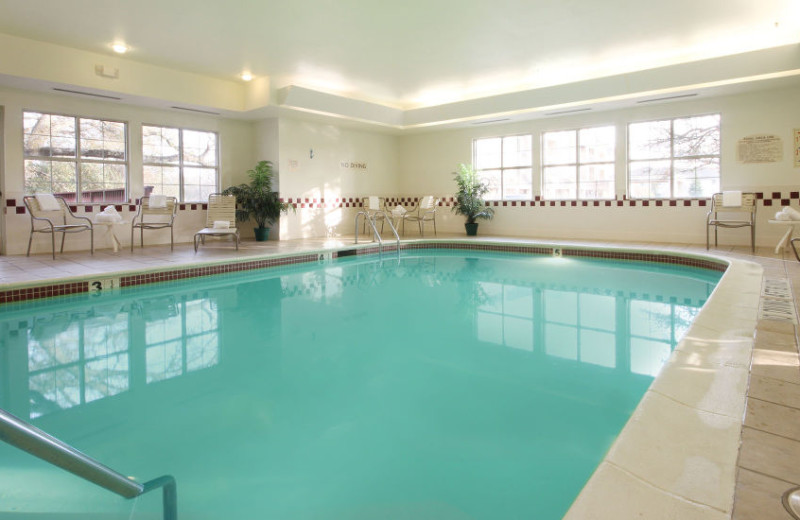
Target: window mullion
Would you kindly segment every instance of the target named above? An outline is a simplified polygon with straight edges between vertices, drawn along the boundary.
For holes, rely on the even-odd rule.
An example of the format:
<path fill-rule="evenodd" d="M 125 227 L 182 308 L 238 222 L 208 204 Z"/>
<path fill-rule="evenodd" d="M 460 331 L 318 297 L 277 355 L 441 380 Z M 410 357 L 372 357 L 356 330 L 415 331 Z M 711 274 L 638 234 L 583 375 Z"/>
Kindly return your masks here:
<path fill-rule="evenodd" d="M 183 149 L 184 145 L 183 140 L 183 129 L 179 129 L 178 137 L 179 137 L 178 141 L 179 145 L 178 148 L 179 186 L 179 191 L 180 201 L 185 201 L 184 184 L 184 156 Z"/>

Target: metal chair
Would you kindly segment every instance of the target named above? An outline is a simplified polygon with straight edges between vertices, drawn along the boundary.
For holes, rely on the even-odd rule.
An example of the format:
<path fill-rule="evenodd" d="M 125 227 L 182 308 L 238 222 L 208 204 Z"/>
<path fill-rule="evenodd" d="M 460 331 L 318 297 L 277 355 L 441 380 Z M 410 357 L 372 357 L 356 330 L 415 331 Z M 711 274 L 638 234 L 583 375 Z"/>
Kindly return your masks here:
<path fill-rule="evenodd" d="M 150 202 L 153 195 L 142 197 L 138 211 L 132 220 L 131 233 L 131 252 L 133 252 L 134 242 L 134 232 L 136 228 L 140 229 L 140 244 L 143 248 L 143 233 L 144 229 L 153 230 L 170 228 L 171 250 L 174 250 L 174 237 L 173 226 L 177 208 L 177 199 L 174 197 L 165 197 L 165 205 L 162 207 L 151 207 Z"/>
<path fill-rule="evenodd" d="M 755 253 L 755 232 L 756 197 L 755 193 L 741 193 L 741 206 L 723 206 L 723 193 L 715 193 L 711 199 L 711 208 L 707 215 L 706 231 L 707 237 L 707 251 L 709 248 L 709 227 L 714 226 L 715 244 L 716 248 L 718 244 L 718 228 L 732 228 L 751 227 L 751 250 Z M 723 213 L 722 217 L 718 214 Z"/>
<path fill-rule="evenodd" d="M 224 195 L 220 193 L 209 194 L 206 223 L 206 227 L 195 234 L 194 239 L 194 249 L 196 253 L 198 249 L 198 242 L 205 244 L 205 238 L 209 236 L 221 237 L 224 236 L 232 236 L 235 241 L 236 249 L 238 252 L 240 239 L 238 228 L 236 226 L 236 198 L 232 195 Z M 217 222 L 227 222 L 228 227 L 221 228 L 215 226 Z"/>
<path fill-rule="evenodd" d="M 53 258 L 55 261 L 55 233 L 62 233 L 62 238 L 60 251 L 63 255 L 64 243 L 66 234 L 86 231 L 90 231 L 90 251 L 93 255 L 93 226 L 91 218 L 75 216 L 63 197 L 55 197 L 60 209 L 50 211 L 42 210 L 38 199 L 34 196 L 24 196 L 23 201 L 31 218 L 31 229 L 26 256 L 30 255 L 31 246 L 34 233 L 49 233 L 51 237 Z M 86 222 L 85 224 L 77 221 Z"/>
<path fill-rule="evenodd" d="M 381 228 L 380 232 L 383 233 L 384 222 L 386 213 L 385 202 L 385 197 L 369 196 L 371 197 L 363 197 L 361 200 L 363 209 L 371 220 L 376 223 L 379 219 L 381 223 Z M 366 232 L 366 219 L 364 225 L 364 232 Z"/>
<path fill-rule="evenodd" d="M 436 209 L 439 201 L 432 196 L 425 196 L 420 199 L 415 208 L 402 215 L 403 236 L 405 233 L 405 221 L 417 222 L 420 230 L 420 235 L 424 237 L 424 222 L 433 222 L 434 234 L 437 235 L 435 218 L 436 216 Z"/>

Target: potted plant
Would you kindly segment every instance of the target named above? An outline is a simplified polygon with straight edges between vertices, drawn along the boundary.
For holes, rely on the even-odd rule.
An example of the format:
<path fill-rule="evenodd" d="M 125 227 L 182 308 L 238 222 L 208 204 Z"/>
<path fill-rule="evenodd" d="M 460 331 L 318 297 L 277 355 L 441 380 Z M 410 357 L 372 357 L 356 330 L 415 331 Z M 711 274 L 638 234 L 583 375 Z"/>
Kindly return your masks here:
<path fill-rule="evenodd" d="M 272 180 L 273 176 L 272 163 L 265 160 L 259 162 L 255 167 L 247 172 L 251 180 L 250 184 L 244 184 L 229 187 L 222 192 L 226 195 L 235 195 L 237 202 L 236 217 L 238 221 L 245 222 L 252 218 L 256 223 L 258 227 L 254 228 L 256 241 L 264 241 L 268 239 L 269 233 L 269 226 L 279 219 L 281 213 L 287 214 L 290 205 L 280 200 L 277 192 L 272 191 Z"/>
<path fill-rule="evenodd" d="M 477 219 L 492 220 L 495 211 L 490 207 L 486 206 L 483 196 L 489 191 L 489 187 L 479 179 L 477 172 L 470 166 L 461 163 L 454 174 L 458 189 L 456 193 L 456 200 L 452 209 L 455 213 L 466 217 L 465 228 L 468 236 L 476 236 L 478 225 Z"/>

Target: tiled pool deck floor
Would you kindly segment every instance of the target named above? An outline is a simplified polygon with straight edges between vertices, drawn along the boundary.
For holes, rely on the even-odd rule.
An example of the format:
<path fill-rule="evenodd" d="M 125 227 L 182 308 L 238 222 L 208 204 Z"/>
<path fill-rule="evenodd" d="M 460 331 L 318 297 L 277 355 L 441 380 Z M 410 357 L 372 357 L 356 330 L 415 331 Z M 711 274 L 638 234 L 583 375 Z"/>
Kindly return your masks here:
<path fill-rule="evenodd" d="M 781 506 L 780 497 L 785 490 L 800 485 L 800 360 L 798 356 L 798 327 L 786 321 L 759 320 L 757 325 L 740 453 L 732 519 L 738 520 L 753 519 L 766 520 L 792 518 Z M 191 264 L 214 263 L 275 255 L 286 255 L 329 248 L 333 249 L 353 244 L 352 236 L 338 239 L 310 239 L 260 243 L 243 241 L 238 252 L 229 244 L 212 241 L 195 253 L 191 244 L 177 244 L 172 252 L 168 246 L 122 249 L 119 253 L 101 249 L 92 256 L 84 252 L 65 253 L 54 260 L 48 255 L 24 256 L 0 256 L 0 289 L 13 284 L 131 271 L 169 269 Z M 789 250 L 777 255 L 771 248 L 758 248 L 754 255 L 748 247 L 722 247 L 710 251 L 715 255 L 755 262 L 763 266 L 765 279 L 784 279 L 790 283 L 795 303 L 800 293 L 800 265 Z M 706 253 L 704 247 L 672 244 L 589 242 L 558 241 L 560 245 L 643 248 L 692 253 Z M 488 236 L 481 236 L 485 240 L 517 242 L 556 243 L 551 241 Z M 441 235 L 437 238 L 464 239 L 463 235 Z"/>

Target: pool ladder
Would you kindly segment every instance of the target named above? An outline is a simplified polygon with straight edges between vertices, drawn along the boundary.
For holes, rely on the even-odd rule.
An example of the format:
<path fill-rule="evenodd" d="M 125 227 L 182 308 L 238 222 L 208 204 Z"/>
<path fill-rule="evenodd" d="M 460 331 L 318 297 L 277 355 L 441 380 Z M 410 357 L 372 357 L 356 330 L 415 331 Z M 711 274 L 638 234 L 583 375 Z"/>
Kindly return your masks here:
<path fill-rule="evenodd" d="M 375 221 L 375 217 L 382 215 L 385 222 L 387 222 L 396 238 L 397 252 L 399 256 L 400 250 L 400 238 L 398 233 L 391 220 L 385 212 L 381 210 L 372 213 L 372 217 L 367 211 L 359 211 L 355 217 L 355 229 L 354 233 L 355 237 L 355 243 L 358 243 L 359 216 L 363 216 L 365 220 L 369 224 L 373 231 L 373 235 L 377 239 L 379 246 L 379 254 L 383 254 L 383 240 L 377 229 Z"/>
<path fill-rule="evenodd" d="M 159 488 L 163 489 L 163 520 L 177 520 L 177 487 L 174 477 L 165 475 L 144 483 L 137 482 L 119 473 L 82 453 L 76 449 L 0 408 L 0 440 L 29 453 L 40 459 L 66 470 L 86 480 L 128 499 L 134 498 Z"/>

